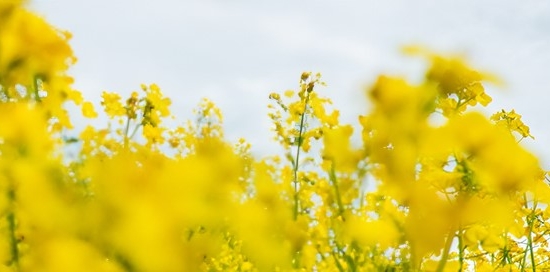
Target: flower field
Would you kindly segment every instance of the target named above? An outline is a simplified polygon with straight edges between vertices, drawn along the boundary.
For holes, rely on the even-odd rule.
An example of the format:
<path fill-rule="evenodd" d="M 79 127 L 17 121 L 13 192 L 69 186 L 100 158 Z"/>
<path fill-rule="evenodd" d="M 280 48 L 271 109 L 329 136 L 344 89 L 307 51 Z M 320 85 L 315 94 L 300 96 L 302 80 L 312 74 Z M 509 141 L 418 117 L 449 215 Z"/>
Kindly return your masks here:
<path fill-rule="evenodd" d="M 493 101 L 482 84 L 499 82 L 492 74 L 475 70 L 463 58 L 442 56 L 418 47 L 404 48 L 408 56 L 423 59 L 429 64 L 422 83 L 411 83 L 402 78 L 382 75 L 364 93 L 371 106 L 357 119 L 360 127 L 339 122 L 340 111 L 332 106 L 330 98 L 321 96 L 317 90 L 325 85 L 320 74 L 305 72 L 298 76 L 296 89 L 270 94 L 265 100 L 273 127 L 273 144 L 280 146 L 281 155 L 254 157 L 246 138 L 231 143 L 224 136 L 222 111 L 206 98 L 195 108 L 195 120 L 179 120 L 182 126 L 170 127 L 164 123 L 173 116 L 170 110 L 171 101 L 156 84 L 143 84 L 127 98 L 107 91 L 101 94 L 101 107 L 96 107 L 71 86 L 73 80 L 66 71 L 77 60 L 69 45 L 70 33 L 56 28 L 26 9 L 22 0 L 0 0 L 0 271 L 423 271 L 550 271 L 550 191 L 547 174 L 535 156 L 522 146 L 521 140 L 533 137 L 517 112 L 507 108 L 486 117 L 477 110 Z M 101 110 L 108 117 L 102 126 L 87 126 L 80 132 L 73 128 L 74 117 L 97 118 Z M 80 111 L 67 110 L 67 105 L 76 105 Z M 68 156 L 68 150 L 76 150 L 76 155 Z M 357 145 L 352 134 L 361 139 Z"/>

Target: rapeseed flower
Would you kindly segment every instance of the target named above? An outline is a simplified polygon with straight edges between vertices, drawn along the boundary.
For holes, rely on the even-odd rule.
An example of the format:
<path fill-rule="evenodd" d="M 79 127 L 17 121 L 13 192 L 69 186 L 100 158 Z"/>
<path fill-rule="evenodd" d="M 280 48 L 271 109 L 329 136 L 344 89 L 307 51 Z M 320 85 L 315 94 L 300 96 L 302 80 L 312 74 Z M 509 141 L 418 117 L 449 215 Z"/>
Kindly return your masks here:
<path fill-rule="evenodd" d="M 101 104 L 109 122 L 104 126 L 86 126 L 79 134 L 71 129 L 71 114 L 63 107 L 69 100 L 80 106 L 84 117 L 93 118 L 99 115 L 77 90 L 71 89 L 72 79 L 64 72 L 75 60 L 67 43 L 71 35 L 54 28 L 24 8 L 22 0 L 0 1 L 0 132 L 0 259 L 4 271 L 451 271 L 501 271 L 548 270 L 548 234 L 550 215 L 548 173 L 542 170 L 536 157 L 520 144 L 521 139 L 533 137 L 517 112 L 501 110 L 490 118 L 471 110 L 473 106 L 485 106 L 492 101 L 482 84 L 492 77 L 469 67 L 462 58 L 447 58 L 419 48 L 410 49 L 431 62 L 423 82 L 414 85 L 401 78 L 381 75 L 367 91 L 372 107 L 359 118 L 363 146 L 352 145 L 354 127 L 339 120 L 340 113 L 320 91 L 321 75 L 310 72 L 301 73 L 296 90 L 270 94 L 270 117 L 276 141 L 281 145 L 283 155 L 261 158 L 253 156 L 251 145 L 243 138 L 232 144 L 224 138 L 222 111 L 209 99 L 202 100 L 195 111 L 196 119 L 168 129 L 163 121 L 171 116 L 170 101 L 156 84 L 141 84 L 141 92 L 133 92 L 125 100 L 117 93 L 103 92 Z M 76 154 L 60 152 L 75 143 Z M 438 114 L 439 124 L 429 121 Z"/>

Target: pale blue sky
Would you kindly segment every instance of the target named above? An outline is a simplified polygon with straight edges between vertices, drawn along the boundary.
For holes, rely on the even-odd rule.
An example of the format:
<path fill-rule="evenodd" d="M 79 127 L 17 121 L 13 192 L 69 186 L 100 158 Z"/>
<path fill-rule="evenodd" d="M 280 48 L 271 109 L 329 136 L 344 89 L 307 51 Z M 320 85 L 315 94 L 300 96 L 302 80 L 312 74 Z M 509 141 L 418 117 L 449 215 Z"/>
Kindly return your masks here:
<path fill-rule="evenodd" d="M 322 73 L 328 87 L 320 91 L 332 98 L 340 110 L 344 121 L 357 123 L 356 116 L 368 111 L 363 89 L 380 73 L 406 75 L 412 79 L 421 76 L 422 62 L 402 56 L 399 52 L 400 45 L 422 44 L 438 51 L 465 54 L 476 67 L 499 74 L 507 83 L 503 89 L 488 88 L 494 99 L 491 111 L 515 108 L 531 128 L 537 141 L 525 143 L 537 154 L 544 157 L 544 168 L 550 168 L 550 112 L 547 106 L 550 100 L 550 1 L 543 0 L 507 1 L 446 0 L 440 1 L 360 1 L 356 0 L 344 1 L 310 0 L 290 1 L 198 0 L 105 0 L 85 1 L 63 0 L 31 0 L 32 8 L 60 28 L 70 30 L 74 35 L 72 45 L 79 60 L 71 72 L 76 78 L 75 87 L 83 92 L 87 99 L 99 103 L 101 91 L 106 90 L 127 93 L 139 89 L 139 83 L 157 83 L 173 101 L 173 111 L 181 121 L 191 116 L 191 111 L 202 97 L 209 97 L 221 107 L 224 113 L 227 136 L 232 139 L 244 136 L 253 143 L 253 148 L 259 155 L 272 151 L 274 145 L 268 146 L 271 135 L 267 115 L 268 93 L 294 88 L 302 71 L 309 70 Z"/>

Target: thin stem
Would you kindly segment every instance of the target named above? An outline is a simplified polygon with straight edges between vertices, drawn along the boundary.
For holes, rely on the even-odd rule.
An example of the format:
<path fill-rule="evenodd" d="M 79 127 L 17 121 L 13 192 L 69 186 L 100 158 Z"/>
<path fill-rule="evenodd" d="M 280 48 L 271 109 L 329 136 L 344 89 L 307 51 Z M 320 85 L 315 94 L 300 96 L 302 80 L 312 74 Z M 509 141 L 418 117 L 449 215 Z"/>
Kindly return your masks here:
<path fill-rule="evenodd" d="M 137 124 L 139 125 L 136 125 L 134 129 L 131 134 L 130 133 L 129 139 L 132 139 L 133 138 L 135 134 L 142 125 L 141 124 Z"/>
<path fill-rule="evenodd" d="M 346 259 L 346 255 L 345 252 L 340 246 L 336 240 L 334 242 L 334 248 L 332 252 L 334 259 L 339 271 L 345 271 L 344 266 L 343 268 L 342 264 L 339 259 L 339 256 L 341 256 L 345 259 Z"/>
<path fill-rule="evenodd" d="M 531 261 L 532 270 L 535 271 L 536 269 L 536 265 L 534 261 L 533 243 L 532 238 L 532 234 L 533 224 L 535 220 L 534 215 L 535 217 L 535 211 L 537 206 L 537 202 L 533 203 L 532 212 L 528 215 L 527 216 L 527 224 L 529 228 L 528 230 L 527 237 L 528 241 L 527 242 L 527 247 L 525 250 L 522 260 L 521 267 L 521 271 L 525 271 L 525 266 L 528 255 L 528 253 Z M 523 195 L 524 199 L 524 203 L 525 208 L 529 208 L 527 195 L 525 194 Z"/>
<path fill-rule="evenodd" d="M 444 270 L 444 268 L 446 264 L 450 251 L 451 246 L 454 238 L 454 232 L 451 230 L 449 233 L 448 237 L 447 237 L 445 246 L 441 259 L 438 264 L 436 271 L 439 272 L 445 271 Z"/>
<path fill-rule="evenodd" d="M 455 110 L 461 109 L 460 108 L 460 107 L 472 100 L 475 98 L 469 98 L 469 99 L 462 101 L 464 100 L 460 99 L 457 102 L 457 104 Z"/>
<path fill-rule="evenodd" d="M 532 270 L 534 272 L 536 271 L 536 265 L 534 257 L 533 243 L 532 236 L 533 224 L 535 217 L 534 219 L 535 214 L 533 213 L 531 216 L 531 217 L 528 222 L 529 226 L 529 231 L 527 236 L 528 240 L 529 253 L 531 262 Z"/>
<path fill-rule="evenodd" d="M 506 262 L 510 263 L 512 262 L 510 254 L 510 251 L 507 245 L 508 245 L 508 237 L 507 235 L 503 235 L 505 240 L 505 245 L 503 249 L 502 250 L 503 253 L 502 254 L 503 256 L 500 262 L 497 267 L 504 266 L 508 263 Z"/>
<path fill-rule="evenodd" d="M 464 234 L 464 232 L 461 226 L 460 225 L 459 231 L 457 236 L 458 240 L 458 246 L 459 252 L 458 256 L 459 260 L 459 267 L 458 271 L 463 271 L 464 255 L 463 232 Z"/>
<path fill-rule="evenodd" d="M 300 151 L 301 145 L 303 141 L 302 136 L 305 124 L 305 120 L 306 112 L 309 100 L 309 92 L 306 92 L 306 94 L 303 112 L 301 114 L 299 130 L 298 142 L 296 155 L 293 172 L 294 172 L 294 206 L 293 217 L 295 221 L 298 215 L 299 209 L 298 183 L 298 171 L 299 165 Z"/>
<path fill-rule="evenodd" d="M 128 135 L 130 122 L 130 118 L 128 115 L 127 117 L 124 133 L 124 147 L 127 147 L 128 145 L 129 138 Z"/>
<path fill-rule="evenodd" d="M 35 97 L 35 99 L 37 102 L 41 102 L 41 99 L 39 95 L 39 86 L 38 88 L 39 77 L 35 76 L 33 82 L 33 90 Z"/>
<path fill-rule="evenodd" d="M 292 265 L 294 269 L 298 269 L 300 266 L 300 251 L 298 251 L 294 253 L 294 257 L 292 261 Z"/>
<path fill-rule="evenodd" d="M 359 210 L 362 210 L 364 206 L 365 200 L 365 191 L 366 190 L 362 189 L 360 191 L 360 197 Z"/>
<path fill-rule="evenodd" d="M 337 202 L 339 215 L 341 215 L 344 213 L 344 209 L 340 193 L 336 175 L 334 166 L 334 162 L 332 162 L 331 167 L 331 169 L 329 175 L 330 180 L 334 186 L 335 194 Z"/>
<path fill-rule="evenodd" d="M 523 257 L 520 264 L 520 269 L 521 267 L 520 271 L 523 271 L 521 272 L 525 271 L 525 267 L 527 256 L 527 249 L 524 253 Z"/>
<path fill-rule="evenodd" d="M 14 267 L 15 271 L 19 271 L 19 259 L 20 259 L 18 247 L 18 240 L 16 236 L 16 221 L 14 209 L 15 195 L 15 190 L 12 185 L 8 192 L 8 199 L 10 203 L 10 209 L 7 215 L 7 220 L 9 231 L 9 238 L 10 246 L 11 260 L 8 262 Z"/>
<path fill-rule="evenodd" d="M 338 269 L 338 271 L 343 271 L 341 272 L 345 271 L 344 267 L 341 264 L 336 253 L 337 252 L 332 252 L 334 260 L 335 260 L 335 263 Z"/>

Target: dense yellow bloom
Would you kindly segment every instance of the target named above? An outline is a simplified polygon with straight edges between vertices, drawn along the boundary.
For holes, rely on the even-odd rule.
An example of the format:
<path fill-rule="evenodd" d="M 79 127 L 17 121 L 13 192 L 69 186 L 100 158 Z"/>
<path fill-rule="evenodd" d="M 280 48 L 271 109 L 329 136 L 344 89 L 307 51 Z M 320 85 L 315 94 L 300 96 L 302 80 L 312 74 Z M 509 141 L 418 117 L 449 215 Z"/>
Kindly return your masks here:
<path fill-rule="evenodd" d="M 171 99 L 164 97 L 159 88 L 156 84 L 151 84 L 149 87 L 144 89 L 146 95 L 145 100 L 146 102 L 144 110 L 143 108 L 144 118 L 144 123 L 149 123 L 156 127 L 161 121 L 161 117 L 166 117 L 170 115 L 168 107 L 171 103 Z"/>
<path fill-rule="evenodd" d="M 366 93 L 373 106 L 360 117 L 362 147 L 352 145 L 354 126 L 339 121 L 340 111 L 317 88 L 324 85 L 319 74 L 302 72 L 296 90 L 270 94 L 270 113 L 275 139 L 283 147 L 281 156 L 258 158 L 245 138 L 232 143 L 224 139 L 223 115 L 214 102 L 204 98 L 194 112 L 196 117 L 175 128 L 166 127 L 164 119 L 171 116 L 170 101 L 156 84 L 141 85 L 142 92 L 132 92 L 125 100 L 117 93 L 102 92 L 102 105 L 108 119 L 104 127 L 87 125 L 80 133 L 71 129 L 71 114 L 63 107 L 68 100 L 80 106 L 84 117 L 98 117 L 93 105 L 70 87 L 73 80 L 64 73 L 74 59 L 67 43 L 69 35 L 54 28 L 22 7 L 22 1 L 0 1 L 0 271 L 450 271 L 549 271 L 550 190 L 547 173 L 540 168 L 538 159 L 519 144 L 518 139 L 533 138 L 518 112 L 501 110 L 490 118 L 470 110 L 475 105 L 486 106 L 491 100 L 481 83 L 490 77 L 469 67 L 463 59 L 443 57 L 417 48 L 410 50 L 431 62 L 423 83 L 412 84 L 401 78 L 380 75 Z M 430 121 L 439 117 L 437 125 Z"/>
<path fill-rule="evenodd" d="M 120 100 L 121 100 L 120 94 L 104 92 L 102 94 L 102 100 L 101 104 L 102 104 L 106 113 L 112 118 L 119 116 L 124 116 L 126 113 L 126 111 Z"/>
<path fill-rule="evenodd" d="M 37 77 L 47 82 L 60 82 L 55 80 L 59 73 L 63 72 L 67 69 L 69 64 L 74 61 L 72 51 L 67 42 L 70 37 L 69 33 L 59 31 L 50 26 L 41 18 L 15 5 L 10 7 L 3 7 L 10 12 L 1 13 L 0 42 L 0 73 L 3 75 L 0 84 L 6 87 L 13 87 L 17 84 L 21 84 L 30 89 L 34 84 L 35 78 Z M 54 94 L 67 87 L 62 85 L 51 85 L 51 90 Z"/>

